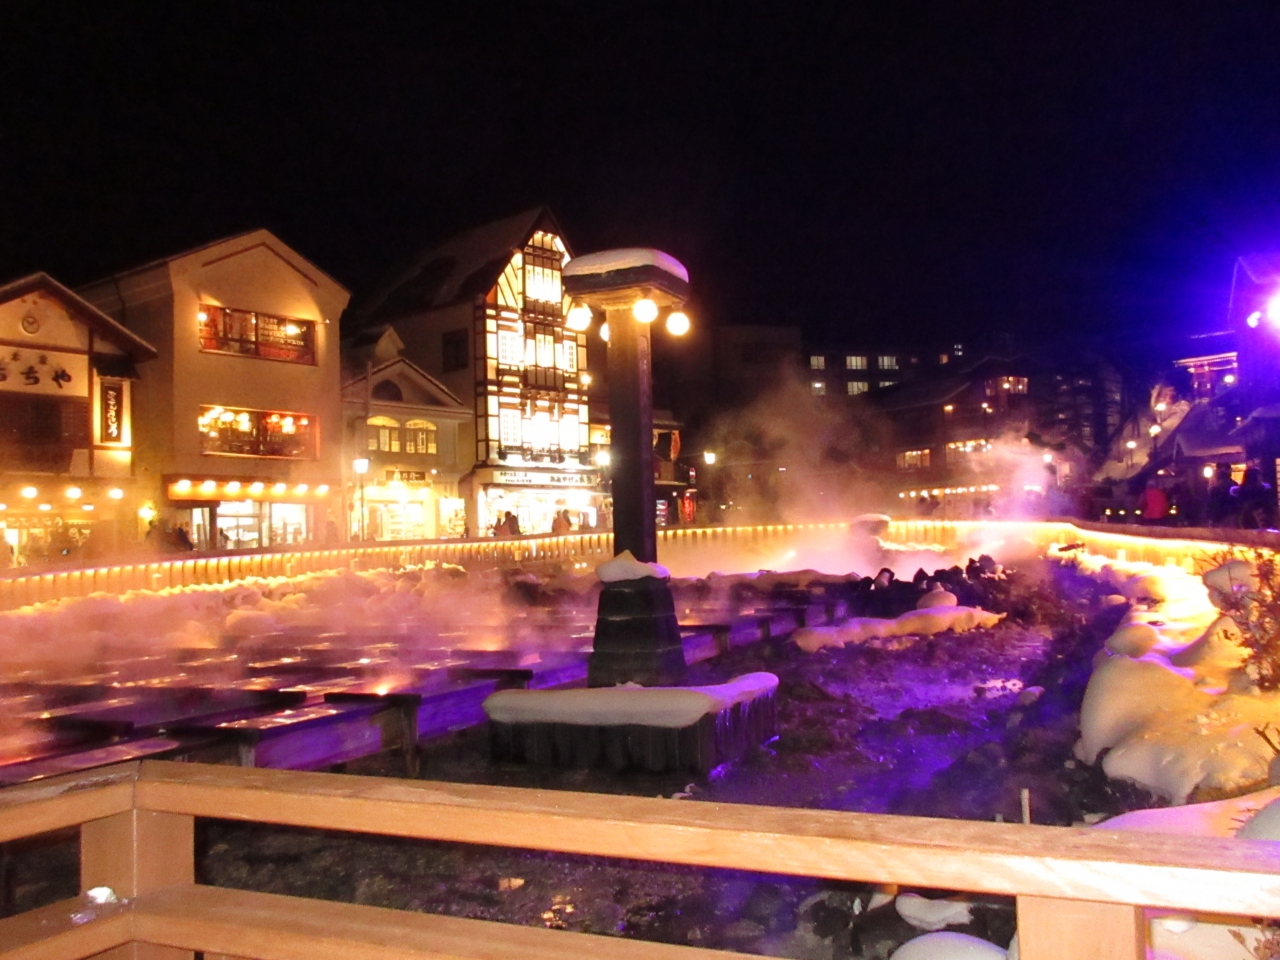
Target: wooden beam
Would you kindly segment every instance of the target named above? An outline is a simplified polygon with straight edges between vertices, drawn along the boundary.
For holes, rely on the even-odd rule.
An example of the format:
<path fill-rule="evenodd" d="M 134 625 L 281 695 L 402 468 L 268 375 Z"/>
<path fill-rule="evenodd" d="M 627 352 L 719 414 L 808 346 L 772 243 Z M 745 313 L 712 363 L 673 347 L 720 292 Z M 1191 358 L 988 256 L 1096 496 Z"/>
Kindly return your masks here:
<path fill-rule="evenodd" d="M 138 763 L 129 763 L 52 778 L 32 783 L 0 789 L 0 843 L 77 825 L 85 821 L 117 814 L 132 808 L 134 781 L 138 773 Z"/>
<path fill-rule="evenodd" d="M 182 949 L 267 960 L 426 960 L 433 957 L 454 960 L 560 960 L 564 957 L 591 957 L 595 960 L 748 960 L 745 954 L 490 922 L 204 886 L 169 889 L 140 899 L 135 908 L 135 931 L 140 940 Z"/>
<path fill-rule="evenodd" d="M 1267 843 L 1217 838 L 1173 836 L 709 803 L 281 771 L 144 761 L 135 793 L 141 809 L 187 815 L 602 856 L 619 856 L 618 836 L 626 836 L 628 858 L 823 878 L 892 883 L 1010 895 L 1023 895 L 1259 916 L 1280 916 L 1280 855 Z"/>
<path fill-rule="evenodd" d="M 81 890 L 104 886 L 112 888 L 118 897 L 130 899 L 175 885 L 184 886 L 194 882 L 194 818 L 183 815 L 136 810 L 131 810 L 114 816 L 85 823 L 81 829 Z M 129 960 L 192 960 L 192 952 L 140 943 Z"/>
<path fill-rule="evenodd" d="M 1143 908 L 1123 904 L 1103 903 L 1020 895 L 1017 900 L 1019 955 L 1022 960 L 1143 960 L 1147 955 L 1147 926 Z"/>
<path fill-rule="evenodd" d="M 82 898 L 72 898 L 0 921 L 0 960 L 76 960 L 106 951 L 126 943 L 132 937 L 131 912 L 126 906 L 91 906 Z"/>

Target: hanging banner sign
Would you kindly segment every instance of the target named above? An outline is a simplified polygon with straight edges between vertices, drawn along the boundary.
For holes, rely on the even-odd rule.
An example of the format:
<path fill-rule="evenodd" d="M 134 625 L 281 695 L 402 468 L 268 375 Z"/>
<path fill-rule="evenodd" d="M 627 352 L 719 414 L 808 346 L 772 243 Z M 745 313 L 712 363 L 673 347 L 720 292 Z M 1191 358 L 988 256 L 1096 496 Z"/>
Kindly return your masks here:
<path fill-rule="evenodd" d="M 89 359 L 87 355 L 63 353 L 49 350 L 0 347 L 0 391 L 67 396 L 88 397 Z"/>
<path fill-rule="evenodd" d="M 124 386 L 120 382 L 102 381 L 100 391 L 100 404 L 101 416 L 100 437 L 102 443 L 120 443 L 124 440 L 123 425 Z"/>

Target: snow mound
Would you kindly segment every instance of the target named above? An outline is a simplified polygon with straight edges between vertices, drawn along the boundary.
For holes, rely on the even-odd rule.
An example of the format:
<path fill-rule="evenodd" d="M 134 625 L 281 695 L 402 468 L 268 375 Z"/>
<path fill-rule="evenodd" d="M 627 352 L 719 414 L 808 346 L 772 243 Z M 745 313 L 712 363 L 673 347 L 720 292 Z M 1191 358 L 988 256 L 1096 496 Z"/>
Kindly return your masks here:
<path fill-rule="evenodd" d="M 1272 800 L 1247 820 L 1236 835 L 1242 839 L 1280 840 L 1280 800 Z"/>
<path fill-rule="evenodd" d="M 913 635 L 918 636 L 930 636 L 950 630 L 959 633 L 978 628 L 991 628 L 1001 621 L 1006 614 L 996 614 L 977 608 L 958 606 L 937 606 L 909 611 L 893 619 L 867 618 L 853 618 L 838 626 L 806 628 L 797 631 L 791 636 L 801 650 L 811 653 L 824 647 L 863 643 L 869 640 Z"/>
<path fill-rule="evenodd" d="M 1255 730 L 1280 716 L 1280 694 L 1260 694 L 1240 670 L 1246 655 L 1238 628 L 1213 605 L 1215 591 L 1248 589 L 1253 568 L 1237 561 L 1212 570 L 1201 581 L 1179 567 L 1113 560 L 1086 554 L 1068 560 L 1127 596 L 1133 605 L 1097 660 L 1083 699 L 1076 757 L 1092 765 L 1105 750 L 1102 765 L 1109 777 L 1131 780 L 1182 805 L 1197 789 L 1238 791 L 1265 782 L 1272 752 Z"/>
<path fill-rule="evenodd" d="M 669 579 L 671 574 L 668 569 L 656 563 L 638 561 L 628 549 L 596 567 L 596 575 L 602 583 L 612 583 L 638 580 L 646 578 Z"/>
<path fill-rule="evenodd" d="M 482 705 L 490 720 L 502 723 L 557 723 L 593 726 L 640 725 L 655 727 L 681 728 L 696 724 L 704 715 L 717 713 L 734 705 L 775 693 L 779 678 L 768 672 L 757 672 L 741 676 L 725 684 L 699 687 L 643 687 L 631 684 L 608 688 L 556 690 L 503 690 L 489 696 Z"/>
<path fill-rule="evenodd" d="M 987 941 L 963 934 L 951 932 L 933 932 L 913 939 L 902 945 L 891 955 L 890 960 L 1006 960 L 1006 951 Z"/>
<path fill-rule="evenodd" d="M 1097 824 L 1098 829 L 1181 835 L 1222 837 L 1245 836 L 1242 828 L 1252 822 L 1262 810 L 1273 809 L 1267 820 L 1280 814 L 1280 807 L 1275 807 L 1274 802 L 1280 799 L 1280 787 L 1271 787 L 1250 794 L 1225 800 L 1171 807 L 1137 810 L 1122 814 Z M 1252 830 L 1269 829 L 1263 822 Z M 1279 835 L 1265 839 L 1280 839 Z"/>

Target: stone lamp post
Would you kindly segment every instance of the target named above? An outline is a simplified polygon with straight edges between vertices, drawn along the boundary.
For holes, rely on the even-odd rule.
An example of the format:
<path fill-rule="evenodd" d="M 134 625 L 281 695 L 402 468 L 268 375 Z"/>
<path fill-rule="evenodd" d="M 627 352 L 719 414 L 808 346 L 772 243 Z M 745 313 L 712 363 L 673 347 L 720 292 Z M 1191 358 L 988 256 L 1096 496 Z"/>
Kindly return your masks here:
<path fill-rule="evenodd" d="M 688 319 L 679 309 L 689 293 L 686 269 L 671 256 L 653 249 L 631 248 L 574 257 L 564 268 L 564 291 L 578 303 L 566 321 L 572 329 L 585 329 L 591 319 L 585 310 L 603 314 L 607 325 L 614 547 L 615 556 L 628 550 L 638 561 L 656 562 L 656 506 L 652 428 L 651 327 L 662 312 L 668 310 L 667 329 L 678 336 L 688 330 Z M 588 675 L 589 686 L 607 686 L 625 682 L 664 686 L 680 682 L 686 667 L 672 595 L 666 579 L 653 576 L 604 584 L 601 592 Z"/>

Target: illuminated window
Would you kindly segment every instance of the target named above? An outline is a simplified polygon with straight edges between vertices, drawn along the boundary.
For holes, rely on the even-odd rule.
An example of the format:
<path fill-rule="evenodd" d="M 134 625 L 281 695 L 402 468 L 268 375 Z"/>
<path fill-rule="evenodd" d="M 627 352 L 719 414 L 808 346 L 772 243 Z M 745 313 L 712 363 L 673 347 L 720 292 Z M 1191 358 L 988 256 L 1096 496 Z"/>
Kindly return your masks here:
<path fill-rule="evenodd" d="M 851 395 L 857 395 L 866 392 L 869 388 L 869 383 L 865 381 L 848 381 L 846 385 L 848 394 Z"/>
<path fill-rule="evenodd" d="M 509 408 L 502 408 L 499 414 L 499 426 L 500 442 L 503 447 L 520 447 L 523 443 L 523 431 L 521 410 Z"/>
<path fill-rule="evenodd" d="M 825 370 L 825 356 L 811 355 L 809 359 L 810 361 L 810 368 L 813 370 Z"/>
<path fill-rule="evenodd" d="M 812 382 L 811 387 L 812 394 L 816 396 L 821 396 L 826 394 L 826 385 L 825 381 L 817 380 Z"/>
<path fill-rule="evenodd" d="M 953 345 L 953 351 L 954 356 L 959 357 L 963 356 L 963 345 L 958 343 Z"/>
<path fill-rule="evenodd" d="M 549 328 L 539 326 L 535 335 L 536 361 L 538 366 L 546 368 L 555 367 L 555 344 L 553 331 Z"/>
<path fill-rule="evenodd" d="M 201 452 L 208 455 L 230 455 L 298 459 L 314 459 L 316 455 L 316 418 L 311 415 L 278 411 L 263 411 L 205 405 L 200 408 L 198 426 L 201 436 Z"/>
<path fill-rule="evenodd" d="M 374 416 L 367 419 L 367 443 L 369 451 L 391 452 L 398 453 L 401 449 L 401 434 L 399 422 L 393 418 L 382 416 Z"/>
<path fill-rule="evenodd" d="M 879 369 L 886 370 L 894 370 L 898 369 L 898 357 L 890 355 L 880 355 L 878 358 Z"/>
<path fill-rule="evenodd" d="M 845 357 L 846 370 L 863 370 L 867 369 L 867 357 L 859 355 L 850 355 Z"/>
<path fill-rule="evenodd" d="M 303 364 L 315 364 L 315 322 L 202 304 L 198 308 L 199 341 L 201 351 L 231 354 Z"/>
<path fill-rule="evenodd" d="M 883 389 L 889 387 L 893 386 L 898 382 L 893 380 L 885 381 L 878 381 L 878 387 Z"/>
<path fill-rule="evenodd" d="M 923 449 L 899 452 L 896 457 L 898 470 L 911 470 L 928 468 L 930 465 L 931 453 L 930 449 Z"/>
<path fill-rule="evenodd" d="M 938 361 L 940 365 L 944 365 L 949 363 L 950 357 L 949 355 L 944 353 L 939 355 L 939 359 Z"/>
<path fill-rule="evenodd" d="M 567 373 L 576 373 L 578 368 L 577 361 L 577 354 L 578 348 L 576 338 L 564 340 L 557 344 L 558 352 L 558 366 Z"/>
<path fill-rule="evenodd" d="M 403 445 L 405 454 L 437 454 L 437 432 L 435 424 L 421 419 L 415 419 L 405 422 L 403 430 Z"/>
<path fill-rule="evenodd" d="M 946 460 L 949 465 L 961 465 L 978 466 L 985 462 L 992 448 L 991 440 L 983 438 L 969 440 L 955 441 L 947 443 L 945 450 Z"/>
<path fill-rule="evenodd" d="M 498 336 L 498 362 L 500 366 L 517 369 L 524 366 L 524 339 L 522 334 L 512 331 L 499 331 Z"/>

